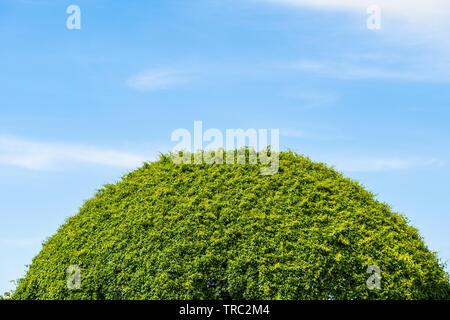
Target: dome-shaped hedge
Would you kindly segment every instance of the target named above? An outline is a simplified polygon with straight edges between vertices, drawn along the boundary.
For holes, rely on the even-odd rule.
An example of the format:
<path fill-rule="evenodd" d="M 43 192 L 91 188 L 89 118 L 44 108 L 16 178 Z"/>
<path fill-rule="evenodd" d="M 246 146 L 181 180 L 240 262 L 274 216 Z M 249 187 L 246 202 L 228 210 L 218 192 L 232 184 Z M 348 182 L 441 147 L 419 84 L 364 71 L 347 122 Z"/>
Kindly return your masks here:
<path fill-rule="evenodd" d="M 260 175 L 260 165 L 220 165 L 174 164 L 169 156 L 165 156 L 130 173 L 115 185 L 107 185 L 83 205 L 79 213 L 70 219 L 43 245 L 43 249 L 34 259 L 25 277 L 21 279 L 13 297 L 17 299 L 332 299 L 409 299 L 450 298 L 449 280 L 434 253 L 429 252 L 415 228 L 408 225 L 404 217 L 391 211 L 387 205 L 379 202 L 359 185 L 332 169 L 291 152 L 281 152 L 279 173 L 272 175 Z M 81 274 L 81 289 L 68 290 L 66 269 L 72 265 L 80 266 Z M 366 283 L 371 274 L 366 269 L 375 264 L 381 271 L 381 289 L 370 290 Z"/>

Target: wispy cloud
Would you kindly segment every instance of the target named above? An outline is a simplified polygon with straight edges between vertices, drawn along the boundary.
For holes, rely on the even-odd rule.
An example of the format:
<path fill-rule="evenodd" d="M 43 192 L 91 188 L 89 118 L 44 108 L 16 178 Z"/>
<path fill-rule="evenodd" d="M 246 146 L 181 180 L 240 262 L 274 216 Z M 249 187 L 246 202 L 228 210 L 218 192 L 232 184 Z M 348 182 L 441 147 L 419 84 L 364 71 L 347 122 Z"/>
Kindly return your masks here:
<path fill-rule="evenodd" d="M 442 161 L 434 158 L 429 159 L 419 158 L 398 158 L 368 157 L 361 157 L 357 158 L 341 158 L 333 160 L 330 164 L 335 166 L 339 170 L 350 172 L 375 172 L 380 171 L 403 170 L 414 168 L 433 166 L 442 166 L 446 164 Z"/>
<path fill-rule="evenodd" d="M 307 92 L 299 90 L 291 89 L 285 89 L 282 95 L 287 98 L 300 102 L 300 107 L 304 109 L 313 109 L 332 106 L 339 100 L 338 96 L 336 94 L 324 92 Z"/>
<path fill-rule="evenodd" d="M 341 129 L 332 126 L 313 124 L 309 122 L 300 124 L 294 127 L 281 127 L 279 132 L 281 137 L 292 138 L 298 138 L 310 140 L 330 141 L 337 140 L 348 140 L 349 138 L 343 133 Z"/>
<path fill-rule="evenodd" d="M 75 163 L 81 163 L 130 168 L 138 166 L 143 163 L 146 159 L 142 156 L 134 154 L 111 150 L 99 148 L 93 146 L 53 143 L 47 143 L 30 141 L 11 136 L 0 136 L 0 164 L 16 166 L 36 170 L 48 170 L 62 165 L 66 166 Z"/>
<path fill-rule="evenodd" d="M 319 76 L 347 80 L 392 80 L 413 81 L 426 82 L 445 83 L 450 81 L 450 62 L 444 61 L 437 57 L 435 59 L 424 57 L 388 57 L 375 54 L 366 54 L 365 53 L 348 55 L 342 54 L 331 58 L 317 59 L 301 59 L 290 64 L 288 68 L 301 72 L 312 74 Z"/>
<path fill-rule="evenodd" d="M 304 131 L 296 129 L 280 129 L 280 134 L 281 136 L 292 137 L 304 137 L 308 135 L 304 132 Z"/>
<path fill-rule="evenodd" d="M 179 85 L 186 82 L 187 80 L 185 73 L 179 71 L 171 70 L 147 70 L 139 73 L 130 77 L 126 82 L 127 86 L 128 86 L 140 91 L 149 91 L 162 90 L 177 85 Z"/>
<path fill-rule="evenodd" d="M 431 81 L 446 82 L 450 81 L 450 37 L 448 36 L 450 28 L 450 1 L 444 0 L 344 0 L 259 0 L 259 2 L 266 2 L 281 5 L 320 11 L 334 11 L 347 13 L 359 20 L 359 28 L 354 28 L 354 32 L 366 31 L 368 37 L 372 35 L 371 39 L 381 48 L 389 47 L 403 53 L 394 60 L 371 53 L 372 56 L 363 54 L 352 58 L 337 55 L 323 59 L 316 57 L 299 61 L 293 66 L 295 69 L 320 75 L 345 79 L 390 79 L 420 81 Z M 376 33 L 366 30 L 366 20 L 369 16 L 366 9 L 373 4 L 381 8 L 381 29 Z M 370 51 L 375 48 L 366 42 L 362 42 L 362 46 L 368 46 Z M 354 37 L 355 33 L 348 36 Z M 386 52 L 385 48 L 382 52 Z"/>
<path fill-rule="evenodd" d="M 408 71 L 399 70 L 399 68 L 390 68 L 372 63 L 353 63 L 346 61 L 316 60 L 301 60 L 292 64 L 291 68 L 295 70 L 327 77 L 352 80 L 367 79 L 385 79 L 398 80 L 421 81 L 444 81 L 449 79 L 445 77 L 437 77 L 430 66 L 427 71 L 417 70 Z"/>
<path fill-rule="evenodd" d="M 0 240 L 0 246 L 9 247 L 23 247 L 21 248 L 28 247 L 33 247 L 41 245 L 42 239 L 36 238 L 3 238 L 1 239 Z"/>
<path fill-rule="evenodd" d="M 397 19 L 404 23 L 419 25 L 417 27 L 427 27 L 447 24 L 450 16 L 450 2 L 446 0 L 379 0 L 375 1 L 371 0 L 258 0 L 261 1 L 279 4 L 310 8 L 320 10 L 346 11 L 360 15 L 366 13 L 366 8 L 371 5 L 378 5 L 386 14 L 389 19 Z"/>

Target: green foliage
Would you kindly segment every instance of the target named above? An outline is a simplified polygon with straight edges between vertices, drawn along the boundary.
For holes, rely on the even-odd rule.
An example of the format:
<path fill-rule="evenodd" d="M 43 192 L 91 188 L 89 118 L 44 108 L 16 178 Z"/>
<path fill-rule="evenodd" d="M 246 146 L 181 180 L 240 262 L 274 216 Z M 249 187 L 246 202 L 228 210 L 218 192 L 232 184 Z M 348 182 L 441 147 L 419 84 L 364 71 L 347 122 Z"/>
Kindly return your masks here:
<path fill-rule="evenodd" d="M 33 260 L 25 277 L 19 281 L 13 299 L 219 299 L 223 298 L 244 299 L 449 299 L 450 291 L 448 276 L 434 254 L 427 249 L 415 228 L 408 225 L 406 219 L 375 199 L 356 182 L 344 177 L 334 170 L 292 152 L 281 152 L 279 174 L 265 176 L 260 173 L 261 165 L 173 164 L 169 156 L 162 155 L 159 161 L 149 163 L 129 174 L 116 184 L 105 185 L 91 200 L 86 201 L 76 216 L 69 218 L 56 234 L 43 244 L 43 249 Z M 81 268 L 81 289 L 68 290 L 66 269 L 73 264 Z M 369 290 L 366 283 L 370 275 L 366 271 L 371 264 L 381 268 L 381 290 Z"/>
<path fill-rule="evenodd" d="M 0 300 L 7 300 L 11 299 L 11 294 L 9 292 L 5 292 L 2 296 L 2 294 L 0 294 Z"/>

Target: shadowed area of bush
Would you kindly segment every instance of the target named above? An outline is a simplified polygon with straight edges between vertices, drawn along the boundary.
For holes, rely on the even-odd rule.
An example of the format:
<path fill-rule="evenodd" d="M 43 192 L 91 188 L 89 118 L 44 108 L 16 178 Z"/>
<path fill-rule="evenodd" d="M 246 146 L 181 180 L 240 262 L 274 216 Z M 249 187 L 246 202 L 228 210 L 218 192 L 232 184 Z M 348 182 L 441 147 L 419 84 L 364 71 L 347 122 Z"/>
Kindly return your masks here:
<path fill-rule="evenodd" d="M 375 200 L 374 195 L 333 169 L 292 152 L 281 152 L 279 173 L 272 175 L 260 175 L 261 165 L 174 164 L 169 156 L 162 155 L 158 161 L 149 163 L 127 175 L 117 184 L 106 185 L 90 200 L 86 201 L 77 215 L 68 219 L 52 237 L 44 243 L 42 251 L 34 258 L 25 277 L 20 280 L 13 299 L 319 299 L 446 299 L 450 297 L 448 277 L 435 255 L 427 249 L 415 228 L 408 225 L 404 217 L 390 210 L 388 206 Z M 66 269 L 72 265 L 80 266 L 81 274 L 81 289 L 68 290 Z M 366 283 L 371 274 L 365 272 L 373 264 L 381 269 L 381 289 L 369 290 Z"/>

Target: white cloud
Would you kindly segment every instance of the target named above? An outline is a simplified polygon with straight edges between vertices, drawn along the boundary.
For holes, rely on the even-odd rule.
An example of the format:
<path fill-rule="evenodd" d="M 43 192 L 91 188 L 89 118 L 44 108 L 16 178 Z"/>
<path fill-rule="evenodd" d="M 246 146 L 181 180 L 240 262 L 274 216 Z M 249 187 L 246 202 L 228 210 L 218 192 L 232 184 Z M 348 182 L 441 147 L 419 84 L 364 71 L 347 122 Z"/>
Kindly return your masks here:
<path fill-rule="evenodd" d="M 281 136 L 292 137 L 305 137 L 306 135 L 304 131 L 296 129 L 282 129 L 280 130 L 280 134 Z"/>
<path fill-rule="evenodd" d="M 132 168 L 140 165 L 147 159 L 138 155 L 111 150 L 103 149 L 92 146 L 50 143 L 35 142 L 9 136 L 0 136 L 0 164 L 16 166 L 36 170 L 43 170 L 52 169 L 58 166 L 65 166 L 75 163 L 81 163 Z"/>
<path fill-rule="evenodd" d="M 428 72 L 420 72 L 419 70 L 407 71 L 393 69 L 388 69 L 372 63 L 363 64 L 355 64 L 345 61 L 336 62 L 329 60 L 301 60 L 291 65 L 292 69 L 304 72 L 311 73 L 327 77 L 343 79 L 394 79 L 403 80 L 424 81 L 429 80 L 442 81 L 446 78 L 436 78 L 432 70 L 429 69 Z"/>
<path fill-rule="evenodd" d="M 396 170 L 404 170 L 414 168 L 433 166 L 442 166 L 446 164 L 438 159 L 408 158 L 395 158 L 359 157 L 361 158 L 343 159 L 336 159 L 329 164 L 333 165 L 339 170 L 350 172 L 372 172 Z"/>
<path fill-rule="evenodd" d="M 309 121 L 304 123 L 299 123 L 294 127 L 280 127 L 280 136 L 288 138 L 299 138 L 311 140 L 331 141 L 338 140 L 348 140 L 348 136 L 347 138 L 340 129 L 335 127 L 321 124 L 319 125 L 310 123 Z"/>
<path fill-rule="evenodd" d="M 365 15 L 367 8 L 371 5 L 378 5 L 389 17 L 396 18 L 408 23 L 425 23 L 429 24 L 430 22 L 434 25 L 448 23 L 447 19 L 450 15 L 450 1 L 446 0 L 259 0 L 267 2 L 310 8 L 320 10 L 334 10 L 347 11 L 361 15 Z"/>
<path fill-rule="evenodd" d="M 381 29 L 376 32 L 367 30 L 367 36 L 374 40 L 379 37 L 381 39 L 394 46 L 405 45 L 409 48 L 408 56 L 419 56 L 418 49 L 424 49 L 431 54 L 433 63 L 436 61 L 436 54 L 440 55 L 438 58 L 448 64 L 448 56 L 450 49 L 450 39 L 449 35 L 450 27 L 450 1 L 446 0 L 257 0 L 257 1 L 320 11 L 333 11 L 345 13 L 349 15 L 358 21 L 355 26 L 355 32 L 366 29 L 366 22 L 370 15 L 367 10 L 369 6 L 376 5 L 380 8 L 380 13 Z M 377 37 L 372 37 L 377 33 Z"/>
<path fill-rule="evenodd" d="M 315 58 L 300 60 L 290 66 L 294 69 L 322 76 L 343 79 L 384 79 L 416 81 L 450 82 L 450 62 L 449 58 L 450 50 L 450 1 L 446 0 L 284 0 L 259 0 L 257 1 L 320 11 L 335 11 L 349 14 L 359 21 L 354 32 L 366 31 L 367 39 L 360 44 L 370 53 L 343 54 L 344 50 L 339 53 L 322 58 Z M 366 9 L 373 4 L 381 8 L 381 28 L 380 32 L 366 30 L 366 20 L 369 16 Z M 386 56 L 386 44 L 390 50 L 397 50 L 399 56 Z M 375 43 L 380 46 L 379 53 L 373 52 Z M 354 33 L 348 36 L 353 37 Z"/>
<path fill-rule="evenodd" d="M 141 91 L 152 91 L 166 89 L 172 86 L 184 83 L 186 79 L 181 72 L 176 71 L 172 70 L 151 70 L 147 71 L 144 71 L 130 77 L 126 82 L 128 86 Z"/>
<path fill-rule="evenodd" d="M 42 240 L 38 238 L 3 238 L 5 239 L 0 239 L 0 246 L 9 247 L 33 247 L 38 246 L 41 244 Z"/>
<path fill-rule="evenodd" d="M 305 109 L 312 109 L 331 106 L 335 104 L 339 99 L 337 95 L 332 93 L 320 92 L 307 92 L 292 88 L 288 89 L 285 89 L 282 95 L 285 97 L 296 100 L 300 102 L 299 107 Z"/>

